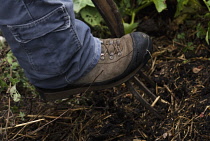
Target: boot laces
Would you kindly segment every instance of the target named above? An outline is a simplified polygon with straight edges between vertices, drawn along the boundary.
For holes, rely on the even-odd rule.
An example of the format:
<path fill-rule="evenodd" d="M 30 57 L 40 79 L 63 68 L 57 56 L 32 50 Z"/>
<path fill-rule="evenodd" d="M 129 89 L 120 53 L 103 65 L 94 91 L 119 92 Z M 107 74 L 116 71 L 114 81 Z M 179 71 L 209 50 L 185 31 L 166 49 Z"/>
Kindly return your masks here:
<path fill-rule="evenodd" d="M 101 53 L 101 60 L 105 60 L 106 56 L 108 55 L 110 60 L 113 60 L 115 55 L 119 56 L 119 58 L 122 54 L 122 48 L 120 46 L 120 40 L 118 39 L 105 39 L 107 40 L 102 40 L 101 43 L 102 50 Z"/>

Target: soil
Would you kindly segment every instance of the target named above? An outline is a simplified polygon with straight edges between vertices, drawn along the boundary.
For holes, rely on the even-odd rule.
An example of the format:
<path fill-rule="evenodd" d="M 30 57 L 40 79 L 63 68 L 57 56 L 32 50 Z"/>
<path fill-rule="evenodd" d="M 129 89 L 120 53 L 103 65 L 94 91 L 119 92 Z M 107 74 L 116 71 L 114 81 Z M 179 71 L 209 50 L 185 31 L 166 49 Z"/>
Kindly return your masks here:
<path fill-rule="evenodd" d="M 166 18 L 165 14 L 153 16 L 150 15 L 144 16 L 137 31 L 144 31 L 152 37 L 154 46 L 154 52 L 151 59 L 142 71 L 151 79 L 155 82 L 156 86 L 153 86 L 142 78 L 141 75 L 136 75 L 155 95 L 161 97 L 162 102 L 155 104 L 154 107 L 163 118 L 158 118 L 139 101 L 129 90 L 125 84 L 112 88 L 101 91 L 88 92 L 76 95 L 72 98 L 68 100 L 44 103 L 39 97 L 35 97 L 29 92 L 22 88 L 20 93 L 24 95 L 21 102 L 15 103 L 7 96 L 1 96 L 1 99 L 5 105 L 19 108 L 18 112 L 9 112 L 5 109 L 1 111 L 0 126 L 5 127 L 6 119 L 9 127 L 19 125 L 21 127 L 16 127 L 3 131 L 0 130 L 2 139 L 22 141 L 108 141 L 150 141 L 159 140 L 163 141 L 176 140 L 206 141 L 210 140 L 210 74 L 210 49 L 205 40 L 199 39 L 195 36 L 196 30 L 191 28 L 195 21 L 187 24 L 174 25 L 170 18 Z M 138 91 L 151 105 L 154 100 L 147 96 L 135 83 L 135 87 Z M 177 40 L 177 36 L 181 33 L 185 33 L 185 38 Z M 190 49 L 187 45 L 188 42 L 193 42 L 193 49 Z M 25 113 L 24 118 L 19 117 L 19 111 Z M 24 122 L 26 126 L 21 126 Z M 27 122 L 35 122 L 30 124 Z"/>

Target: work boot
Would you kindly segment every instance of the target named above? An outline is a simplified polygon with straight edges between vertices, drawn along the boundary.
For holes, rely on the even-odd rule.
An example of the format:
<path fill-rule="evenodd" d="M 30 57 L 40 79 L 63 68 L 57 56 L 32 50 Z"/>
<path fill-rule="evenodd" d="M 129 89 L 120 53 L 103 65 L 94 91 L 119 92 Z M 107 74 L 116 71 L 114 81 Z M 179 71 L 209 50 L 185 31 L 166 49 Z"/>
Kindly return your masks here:
<path fill-rule="evenodd" d="M 87 86 L 95 86 L 100 88 L 98 89 L 102 89 L 108 85 L 111 87 L 122 83 L 126 81 L 130 78 L 135 75 L 140 68 L 145 65 L 150 57 L 152 50 L 152 42 L 149 37 L 149 36 L 143 33 L 139 32 L 133 32 L 135 33 L 128 34 L 122 37 L 123 38 L 107 39 L 101 39 L 101 57 L 98 63 L 90 72 L 80 79 L 74 83 L 74 85 Z"/>
<path fill-rule="evenodd" d="M 70 85 L 63 90 L 61 89 L 52 93 L 44 93 L 48 95 L 45 97 L 51 96 L 55 98 L 64 98 L 67 94 L 71 95 L 77 93 L 85 92 L 91 90 L 99 90 L 108 88 L 116 86 L 121 84 L 125 82 L 135 75 L 147 62 L 150 58 L 152 50 L 152 42 L 148 35 L 144 33 L 138 32 L 133 32 L 135 33 L 128 34 L 120 38 L 108 39 L 101 39 L 101 57 L 99 61 L 95 67 L 87 74 L 78 80 L 73 84 Z"/>

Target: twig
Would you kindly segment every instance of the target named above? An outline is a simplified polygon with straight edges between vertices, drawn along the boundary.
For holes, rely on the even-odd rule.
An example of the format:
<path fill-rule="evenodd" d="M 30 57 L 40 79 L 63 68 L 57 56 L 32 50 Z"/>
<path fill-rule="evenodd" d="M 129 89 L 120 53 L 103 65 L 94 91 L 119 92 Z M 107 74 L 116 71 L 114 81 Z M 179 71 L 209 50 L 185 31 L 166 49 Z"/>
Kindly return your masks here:
<path fill-rule="evenodd" d="M 59 116 L 51 121 L 47 123 L 35 130 L 27 134 L 28 136 L 29 134 L 29 136 L 34 134 L 42 129 L 49 124 L 55 121 L 61 117 L 71 109 L 68 109 Z M 8 141 L 13 141 L 18 140 L 23 137 L 18 137 L 20 138 L 10 140 Z M 44 118 L 43 120 L 45 120 Z"/>
<path fill-rule="evenodd" d="M 170 89 L 167 85 L 164 85 L 164 86 L 167 90 L 172 96 L 175 100 L 177 102 L 179 102 L 176 97 L 175 95 Z"/>
<path fill-rule="evenodd" d="M 5 127 L 7 130 L 8 127 L 9 120 L 10 106 L 10 96 L 8 99 L 8 109 L 6 123 Z M 6 138 L 8 141 L 7 132 L 7 131 L 6 132 Z"/>
<path fill-rule="evenodd" d="M 22 134 L 18 133 L 11 139 L 9 140 L 11 141 L 15 141 L 13 140 L 15 136 L 16 138 L 17 134 L 19 136 L 30 138 L 34 140 L 36 139 L 36 137 Z M 11 133 L 12 135 L 16 133 Z"/>
<path fill-rule="evenodd" d="M 152 58 L 154 58 L 152 61 L 151 67 L 148 74 L 150 75 L 148 76 L 151 76 L 153 72 L 154 72 L 156 67 L 155 64 L 157 60 L 157 56 Z"/>
<path fill-rule="evenodd" d="M 56 119 L 73 119 L 70 117 L 61 117 L 55 116 L 41 115 L 28 115 L 25 117 L 36 118 L 43 118 Z"/>
<path fill-rule="evenodd" d="M 182 129 L 186 127 L 190 122 L 194 122 L 192 121 L 196 119 L 200 117 L 198 116 L 194 116 L 193 118 L 188 120 L 187 122 L 183 123 L 183 127 L 180 128 L 178 132 L 174 134 L 174 137 L 170 140 L 175 140 L 176 137 L 181 133 Z"/>
<path fill-rule="evenodd" d="M 31 124 L 39 122 L 44 120 L 46 119 L 41 119 L 33 121 L 32 121 L 25 123 L 16 125 L 13 127 L 7 127 L 0 129 L 2 130 L 6 130 L 19 127 Z"/>
<path fill-rule="evenodd" d="M 66 113 L 70 110 L 69 109 L 64 112 L 59 116 L 53 120 L 45 124 L 34 131 L 28 134 L 31 135 L 39 131 L 45 127 L 47 125 L 53 122 L 61 117 Z"/>
<path fill-rule="evenodd" d="M 187 46 L 181 43 L 174 41 L 172 42 L 179 45 L 180 45 L 184 47 L 188 47 Z"/>
<path fill-rule="evenodd" d="M 12 139 L 16 138 L 16 136 L 20 135 L 21 132 L 25 129 L 26 125 L 16 133 L 12 138 Z"/>
<path fill-rule="evenodd" d="M 159 100 L 160 100 L 160 96 L 158 96 L 152 104 L 151 106 L 154 107 Z"/>

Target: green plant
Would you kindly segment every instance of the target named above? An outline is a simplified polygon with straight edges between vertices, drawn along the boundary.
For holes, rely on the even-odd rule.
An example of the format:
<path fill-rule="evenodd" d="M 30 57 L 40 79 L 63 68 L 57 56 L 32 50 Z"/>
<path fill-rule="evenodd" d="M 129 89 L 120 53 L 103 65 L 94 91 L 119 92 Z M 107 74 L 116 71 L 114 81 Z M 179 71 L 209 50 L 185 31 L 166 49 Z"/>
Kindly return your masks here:
<path fill-rule="evenodd" d="M 203 0 L 207 7 L 210 12 L 210 0 Z"/>
<path fill-rule="evenodd" d="M 189 51 L 193 51 L 195 48 L 193 42 L 187 42 L 186 47 L 183 48 L 183 52 L 187 52 L 189 49 Z"/>
<path fill-rule="evenodd" d="M 24 119 L 25 115 L 25 113 L 20 111 L 19 116 L 23 122 L 24 120 L 25 122 L 25 117 Z"/>
<path fill-rule="evenodd" d="M 10 95 L 15 102 L 19 102 L 21 100 L 21 96 L 19 92 L 17 91 L 16 86 L 17 85 L 15 85 L 11 87 L 10 90 Z"/>
<path fill-rule="evenodd" d="M 166 8 L 165 0 L 137 0 L 137 1 L 133 3 L 133 1 L 129 0 L 122 0 L 120 1 L 116 1 L 118 4 L 122 14 L 125 15 L 131 16 L 131 20 L 132 21 L 128 22 L 123 21 L 124 26 L 125 30 L 125 33 L 129 33 L 133 31 L 138 27 L 139 23 L 135 21 L 136 15 L 137 13 L 144 8 L 154 3 L 158 12 L 160 12 Z M 101 16 L 97 11 L 91 0 L 73 0 L 74 2 L 74 10 L 76 13 L 80 13 L 81 16 L 84 20 L 86 22 L 90 25 L 94 27 L 95 26 L 102 26 L 101 22 L 102 23 L 104 22 L 102 17 Z M 122 10 L 123 9 L 125 10 Z"/>
<path fill-rule="evenodd" d="M 106 35 L 106 36 L 111 34 L 109 30 L 107 30 L 108 28 L 105 23 L 104 20 L 100 14 L 95 7 L 91 0 L 73 0 L 74 4 L 74 10 L 77 17 L 78 15 L 78 18 L 82 18 L 85 22 L 95 29 L 96 32 L 97 30 L 97 36 L 104 38 L 103 37 L 105 33 Z"/>
<path fill-rule="evenodd" d="M 21 96 L 16 87 L 18 85 L 22 85 L 20 86 L 26 90 L 27 90 L 31 91 L 31 93 L 35 93 L 34 89 L 34 87 L 29 84 L 28 81 L 24 75 L 24 73 L 22 69 L 20 67 L 16 59 L 13 55 L 8 46 L 4 37 L 0 36 L 0 47 L 1 51 L 0 58 L 0 93 L 9 93 L 12 98 L 15 102 L 19 102 L 21 100 Z"/>
<path fill-rule="evenodd" d="M 208 22 L 208 26 L 205 39 L 206 39 L 207 44 L 210 45 L 210 22 Z"/>
<path fill-rule="evenodd" d="M 74 4 L 74 11 L 77 13 L 79 13 L 81 9 L 82 9 L 87 6 L 95 7 L 91 0 L 73 0 Z"/>
<path fill-rule="evenodd" d="M 96 26 L 100 26 L 103 21 L 103 19 L 95 7 L 91 0 L 73 0 L 74 4 L 74 9 L 75 13 L 80 14 L 81 16 L 84 20 L 84 21 L 93 27 Z"/>
<path fill-rule="evenodd" d="M 158 12 L 162 12 L 163 10 L 167 8 L 167 6 L 165 2 L 165 0 L 139 0 L 135 1 L 131 0 L 115 0 L 118 5 L 119 8 L 123 16 L 131 17 L 130 18 L 130 22 L 128 21 L 123 20 L 124 27 L 125 31 L 126 34 L 135 31 L 138 26 L 139 26 L 139 22 L 137 21 L 136 20 L 136 16 L 140 11 L 146 7 L 147 7 L 152 4 L 155 4 L 155 6 Z"/>
<path fill-rule="evenodd" d="M 181 40 L 185 39 L 185 35 L 186 37 L 185 33 L 179 33 L 181 34 L 177 34 L 177 39 L 180 40 L 181 38 Z"/>
<path fill-rule="evenodd" d="M 126 34 L 135 31 L 139 25 L 139 21 L 136 19 L 136 15 L 140 12 L 145 8 L 153 4 L 155 7 L 158 13 L 160 13 L 164 10 L 169 6 L 165 3 L 172 0 L 114 0 L 119 8 L 120 12 L 123 17 L 123 23 L 125 31 Z M 177 25 L 182 24 L 191 16 L 199 16 L 207 19 L 205 21 L 209 21 L 210 17 L 210 0 L 203 0 L 203 2 L 199 0 L 177 0 L 176 3 L 176 10 L 175 10 L 173 23 Z M 91 0 L 73 0 L 74 2 L 74 8 L 76 13 L 80 15 L 81 15 L 82 19 L 86 22 L 91 26 L 94 27 L 98 26 L 105 29 L 104 26 L 104 22 L 101 16 L 100 16 Z M 196 27 L 197 31 L 197 37 L 201 39 L 205 39 L 207 43 L 208 44 L 209 44 L 210 36 L 210 22 L 208 22 L 206 22 L 202 25 L 199 25 Z M 201 13 L 199 12 L 202 11 Z"/>
<path fill-rule="evenodd" d="M 175 18 L 181 16 L 179 17 L 184 16 L 188 14 L 193 14 L 199 11 L 202 7 L 199 1 L 197 0 L 177 0 L 177 6 L 175 16 L 174 16 Z"/>
<path fill-rule="evenodd" d="M 187 41 L 186 34 L 184 32 L 177 34 L 177 35 L 176 39 L 173 40 L 179 43 L 183 45 L 181 46 L 184 46 L 182 50 L 183 52 L 192 51 L 196 48 L 195 47 L 193 43 L 194 42 Z"/>
<path fill-rule="evenodd" d="M 91 7 L 89 6 L 87 7 L 83 9 L 82 9 L 80 13 L 82 18 L 88 23 L 92 26 L 101 26 L 102 21 L 103 23 L 103 18 L 101 16 L 94 7 Z"/>
<path fill-rule="evenodd" d="M 173 21 L 175 21 L 177 25 L 182 24 L 190 17 L 191 19 L 193 15 L 195 17 L 205 18 L 206 20 L 204 21 L 209 21 L 210 19 L 210 0 L 203 0 L 203 1 L 207 8 L 208 9 L 204 11 L 205 7 L 203 7 L 201 1 L 197 0 L 177 0 L 177 5 L 176 12 L 174 16 L 175 20 Z M 198 24 L 196 27 L 196 32 L 197 30 L 196 36 L 201 39 L 205 39 L 208 45 L 209 45 L 209 41 L 210 37 L 209 38 L 210 26 L 210 22 L 204 22 L 203 24 L 199 23 Z M 201 11 L 203 12 L 200 12 Z"/>

